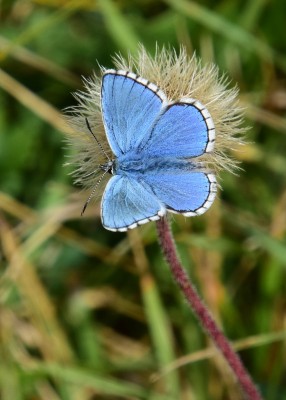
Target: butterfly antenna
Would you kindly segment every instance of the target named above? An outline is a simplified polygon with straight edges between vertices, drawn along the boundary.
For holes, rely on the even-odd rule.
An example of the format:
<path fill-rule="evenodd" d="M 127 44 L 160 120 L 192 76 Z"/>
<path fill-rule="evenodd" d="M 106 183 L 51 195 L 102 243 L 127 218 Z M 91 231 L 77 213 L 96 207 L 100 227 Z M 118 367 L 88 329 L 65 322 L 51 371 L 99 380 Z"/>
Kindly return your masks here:
<path fill-rule="evenodd" d="M 105 171 L 101 176 L 93 189 L 86 202 L 85 203 L 81 213 L 81 215 L 82 217 L 86 209 L 98 187 L 103 178 L 106 174 L 109 171 Z"/>
<path fill-rule="evenodd" d="M 96 141 L 99 147 L 105 156 L 108 160 L 109 161 L 111 161 L 110 158 L 106 152 L 97 138 L 93 132 L 90 126 L 89 122 L 87 118 L 85 118 L 88 129 Z"/>

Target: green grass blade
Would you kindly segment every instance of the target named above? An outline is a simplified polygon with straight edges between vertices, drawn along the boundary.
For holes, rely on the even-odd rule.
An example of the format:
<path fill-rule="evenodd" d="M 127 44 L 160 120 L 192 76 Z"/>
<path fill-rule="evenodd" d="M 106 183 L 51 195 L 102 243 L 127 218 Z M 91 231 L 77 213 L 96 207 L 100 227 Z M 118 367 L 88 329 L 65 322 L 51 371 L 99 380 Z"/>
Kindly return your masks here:
<path fill-rule="evenodd" d="M 81 368 L 61 365 L 60 364 L 46 363 L 36 363 L 33 368 L 28 369 L 23 367 L 21 371 L 22 375 L 34 377 L 48 377 L 57 379 L 60 379 L 63 384 L 64 381 L 77 386 L 88 387 L 94 389 L 100 394 L 113 395 L 118 397 L 135 396 L 141 399 L 147 398 L 147 391 L 139 386 L 135 384 L 123 381 L 118 379 L 102 377 L 98 375 L 96 376 L 94 372 L 90 370 L 85 370 Z"/>
<path fill-rule="evenodd" d="M 191 1 L 183 0 L 165 0 L 165 2 L 171 6 L 175 10 L 193 19 L 204 26 L 208 29 L 223 36 L 227 40 L 232 42 L 239 46 L 243 49 L 251 51 L 264 60 L 269 62 L 275 60 L 277 64 L 286 72 L 286 59 L 282 55 L 278 55 L 266 42 L 258 39 L 253 35 L 234 23 L 228 21 L 219 14 L 198 4 Z"/>
<path fill-rule="evenodd" d="M 118 10 L 117 6 L 110 0 L 99 0 L 98 3 L 100 10 L 104 16 L 107 27 L 108 30 L 113 39 L 123 51 L 129 50 L 132 53 L 137 52 L 139 39 L 138 40 L 137 35 L 134 30 L 127 18 L 124 17 L 122 13 Z"/>
<path fill-rule="evenodd" d="M 278 260 L 285 268 L 286 266 L 286 243 L 279 240 L 262 231 L 256 230 L 253 231 L 255 241 L 266 251 L 274 258 Z"/>
<path fill-rule="evenodd" d="M 173 340 L 167 315 L 162 303 L 155 283 L 151 276 L 145 276 L 142 283 L 143 289 L 143 298 L 145 309 L 153 344 L 159 366 L 162 368 L 175 359 L 175 356 L 173 348 Z M 165 380 L 165 385 L 168 394 L 170 394 L 175 399 L 180 397 L 178 376 L 176 370 Z"/>

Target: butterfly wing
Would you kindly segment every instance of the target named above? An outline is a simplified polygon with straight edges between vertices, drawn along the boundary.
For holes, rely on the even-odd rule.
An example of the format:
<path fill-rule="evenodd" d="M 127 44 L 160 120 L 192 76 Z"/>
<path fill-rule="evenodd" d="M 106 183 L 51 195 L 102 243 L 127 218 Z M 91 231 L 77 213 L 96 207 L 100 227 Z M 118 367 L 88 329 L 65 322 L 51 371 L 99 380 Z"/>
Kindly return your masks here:
<path fill-rule="evenodd" d="M 102 80 L 101 97 L 101 101 L 104 124 L 108 141 L 113 152 L 118 157 L 133 149 L 137 149 L 143 140 L 149 135 L 153 124 L 162 107 L 162 103 L 167 100 L 164 94 L 156 85 L 130 72 L 124 71 L 106 70 Z"/>
<path fill-rule="evenodd" d="M 101 208 L 102 224 L 106 229 L 114 231 L 125 231 L 147 222 L 159 219 L 166 211 L 163 205 L 161 204 L 147 184 L 138 180 L 124 176 L 114 175 L 109 181 L 104 192 L 102 200 Z"/>
<path fill-rule="evenodd" d="M 125 231 L 152 220 L 159 219 L 167 210 L 189 216 L 202 214 L 208 209 L 214 200 L 216 191 L 216 182 L 213 174 L 194 169 L 188 170 L 170 167 L 170 161 L 185 158 L 197 157 L 214 149 L 215 131 L 212 119 L 206 108 L 196 100 L 186 99 L 167 104 L 166 96 L 153 84 L 135 74 L 124 71 L 109 70 L 104 73 L 102 84 L 102 105 L 103 119 L 108 140 L 112 150 L 119 160 L 124 160 L 121 156 L 125 154 L 129 156 L 134 149 L 142 159 L 142 163 L 151 158 L 168 159 L 168 168 L 164 170 L 164 164 L 156 171 L 147 171 L 142 178 L 135 179 L 125 175 L 116 175 L 110 179 L 105 190 L 102 201 L 102 221 L 105 228 L 115 231 Z"/>
<path fill-rule="evenodd" d="M 140 149 L 150 156 L 185 158 L 196 157 L 213 150 L 215 138 L 215 128 L 211 117 L 207 109 L 199 102 L 193 99 L 186 99 L 165 105 L 159 117 L 155 122 L 148 139 Z"/>
<path fill-rule="evenodd" d="M 182 214 L 186 216 L 202 215 L 212 204 L 215 198 L 216 192 L 216 180 L 214 175 L 210 173 L 206 173 L 195 170 L 191 171 L 182 171 L 176 170 L 167 172 L 163 170 L 157 174 L 151 174 L 144 177 L 147 184 L 151 187 L 153 192 L 164 205 L 168 211 Z"/>

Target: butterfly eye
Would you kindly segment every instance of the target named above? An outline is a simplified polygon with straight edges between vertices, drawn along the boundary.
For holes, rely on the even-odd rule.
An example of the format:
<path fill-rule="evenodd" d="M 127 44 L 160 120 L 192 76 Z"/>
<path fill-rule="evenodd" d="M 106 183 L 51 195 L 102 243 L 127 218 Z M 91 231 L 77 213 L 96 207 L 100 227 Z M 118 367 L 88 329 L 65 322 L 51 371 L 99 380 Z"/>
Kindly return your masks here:
<path fill-rule="evenodd" d="M 111 160 L 104 164 L 100 165 L 100 169 L 106 173 L 108 173 L 112 175 L 114 174 L 114 161 Z"/>

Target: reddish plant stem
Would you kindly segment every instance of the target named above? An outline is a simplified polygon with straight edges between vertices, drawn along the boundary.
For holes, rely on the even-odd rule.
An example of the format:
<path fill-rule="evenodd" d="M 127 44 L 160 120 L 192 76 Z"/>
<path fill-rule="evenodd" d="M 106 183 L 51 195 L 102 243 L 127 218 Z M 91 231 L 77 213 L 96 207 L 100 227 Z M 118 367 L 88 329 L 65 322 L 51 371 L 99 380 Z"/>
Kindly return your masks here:
<path fill-rule="evenodd" d="M 157 229 L 160 242 L 164 254 L 170 266 L 173 276 L 183 293 L 191 308 L 207 334 L 208 334 L 224 357 L 231 368 L 242 390 L 249 400 L 263 400 L 257 388 L 243 365 L 241 360 L 232 347 L 230 343 L 218 326 L 201 299 L 180 262 L 177 253 L 176 248 L 168 221 L 166 217 L 164 217 L 157 222 Z"/>

